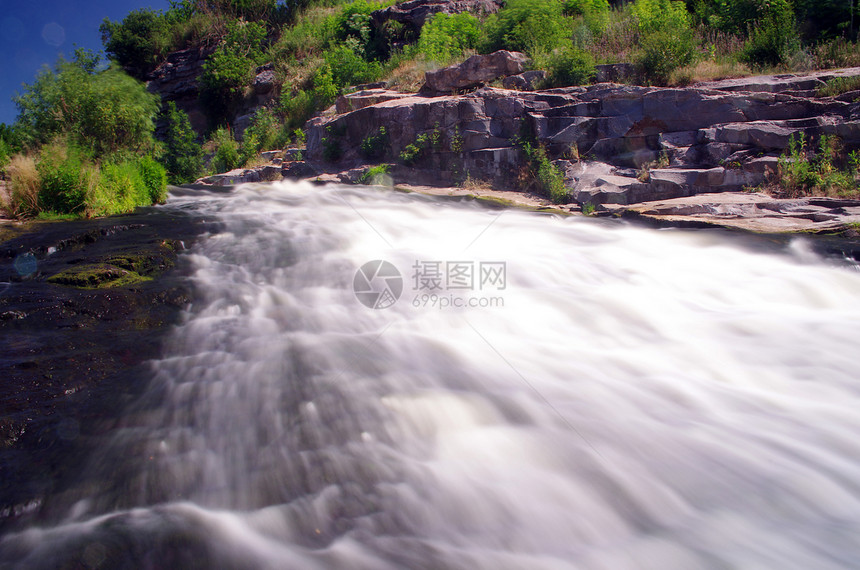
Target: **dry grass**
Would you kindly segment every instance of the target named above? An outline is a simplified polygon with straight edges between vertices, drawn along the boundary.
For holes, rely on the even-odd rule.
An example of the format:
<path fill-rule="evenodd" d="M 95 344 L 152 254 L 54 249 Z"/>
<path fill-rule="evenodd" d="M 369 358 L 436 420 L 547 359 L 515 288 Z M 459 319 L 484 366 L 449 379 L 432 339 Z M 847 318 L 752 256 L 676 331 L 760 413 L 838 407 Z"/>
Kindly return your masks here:
<path fill-rule="evenodd" d="M 402 92 L 418 92 L 424 83 L 424 75 L 426 71 L 433 69 L 431 65 L 422 59 L 414 58 L 416 59 L 406 59 L 400 62 L 388 75 L 389 80 L 388 84 Z"/>
<path fill-rule="evenodd" d="M 669 84 L 673 86 L 680 86 L 700 82 L 711 81 L 748 76 L 753 74 L 752 70 L 745 64 L 734 61 L 727 61 L 719 62 L 712 60 L 705 60 L 679 69 L 674 72 L 670 79 Z"/>
<path fill-rule="evenodd" d="M 41 182 L 34 157 L 22 154 L 18 154 L 12 157 L 6 169 L 10 183 L 8 203 L 2 204 L 10 215 L 17 217 L 35 215 L 39 210 L 39 202 L 38 198 Z"/>

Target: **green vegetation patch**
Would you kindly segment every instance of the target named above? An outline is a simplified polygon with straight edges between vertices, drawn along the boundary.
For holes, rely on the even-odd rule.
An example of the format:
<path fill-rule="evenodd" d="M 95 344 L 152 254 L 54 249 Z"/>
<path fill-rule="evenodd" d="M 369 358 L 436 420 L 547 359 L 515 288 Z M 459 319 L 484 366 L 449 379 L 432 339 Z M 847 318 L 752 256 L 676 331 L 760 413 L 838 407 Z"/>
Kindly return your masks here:
<path fill-rule="evenodd" d="M 136 272 L 106 263 L 93 263 L 67 269 L 48 278 L 48 282 L 60 285 L 84 289 L 101 289 L 128 286 L 143 282 L 152 280 L 151 277 L 143 276 Z"/>

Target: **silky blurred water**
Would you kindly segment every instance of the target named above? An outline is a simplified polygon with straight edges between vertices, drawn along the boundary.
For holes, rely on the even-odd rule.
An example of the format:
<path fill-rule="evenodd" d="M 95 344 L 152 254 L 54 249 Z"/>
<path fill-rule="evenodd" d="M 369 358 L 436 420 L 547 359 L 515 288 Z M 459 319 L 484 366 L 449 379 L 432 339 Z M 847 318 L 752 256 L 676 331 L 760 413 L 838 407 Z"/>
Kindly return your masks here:
<path fill-rule="evenodd" d="M 805 243 L 748 245 L 720 231 L 662 231 L 580 218 L 562 218 L 386 191 L 283 183 L 243 187 L 228 195 L 175 195 L 167 205 L 220 221 L 224 230 L 202 239 L 190 254 L 196 298 L 152 369 L 152 386 L 107 443 L 95 450 L 84 484 L 56 523 L 9 534 L 0 541 L 0 560 L 12 568 L 127 567 L 560 569 L 845 568 L 860 567 L 860 272 L 850 264 L 819 258 Z M 371 260 L 386 260 L 402 274 L 402 294 L 388 309 L 368 309 L 355 296 L 356 271 Z M 452 266 L 472 268 L 472 288 L 448 277 Z M 480 265 L 504 269 L 504 280 L 481 280 Z M 439 288 L 416 289 L 416 276 Z M 375 278 L 373 290 L 392 281 Z"/>

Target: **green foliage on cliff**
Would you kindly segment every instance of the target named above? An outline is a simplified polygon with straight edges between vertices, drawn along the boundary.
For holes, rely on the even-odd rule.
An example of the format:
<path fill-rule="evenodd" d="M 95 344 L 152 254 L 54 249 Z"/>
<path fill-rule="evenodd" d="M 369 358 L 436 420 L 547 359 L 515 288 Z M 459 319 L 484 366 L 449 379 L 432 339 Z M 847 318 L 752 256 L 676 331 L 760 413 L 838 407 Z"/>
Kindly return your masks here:
<path fill-rule="evenodd" d="M 547 70 L 546 87 L 560 87 L 585 84 L 590 83 L 595 74 L 595 62 L 593 56 L 585 50 L 572 46 L 568 46 L 547 56 L 542 65 Z"/>
<path fill-rule="evenodd" d="M 490 52 L 500 49 L 521 51 L 533 56 L 539 53 L 547 52 L 561 45 L 570 35 L 570 28 L 562 11 L 563 7 L 561 2 L 540 0 L 509 0 L 502 10 L 488 18 L 484 26 L 485 37 L 481 48 L 483 52 Z"/>
<path fill-rule="evenodd" d="M 779 159 L 777 175 L 774 180 L 776 192 L 784 196 L 793 197 L 815 195 L 825 195 L 843 197 L 856 197 L 860 191 L 858 180 L 860 176 L 860 154 L 857 150 L 847 154 L 839 137 L 823 135 L 817 140 L 818 144 L 814 146 L 810 144 L 803 132 L 798 136 L 791 135 L 787 152 Z"/>
<path fill-rule="evenodd" d="M 476 48 L 481 40 L 480 22 L 474 15 L 465 12 L 460 14 L 450 15 L 443 13 L 438 13 L 422 27 L 419 39 L 417 43 L 417 51 L 429 60 L 441 63 L 447 63 L 463 54 L 465 50 Z"/>

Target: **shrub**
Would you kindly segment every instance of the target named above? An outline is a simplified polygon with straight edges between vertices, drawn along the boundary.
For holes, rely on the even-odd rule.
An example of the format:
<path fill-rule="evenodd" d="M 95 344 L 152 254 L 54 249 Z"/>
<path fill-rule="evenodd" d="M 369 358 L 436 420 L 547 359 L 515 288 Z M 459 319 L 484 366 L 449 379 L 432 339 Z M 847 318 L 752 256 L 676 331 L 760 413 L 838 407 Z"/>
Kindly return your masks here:
<path fill-rule="evenodd" d="M 142 205 L 162 203 L 166 199 L 167 193 L 167 173 L 165 168 L 151 156 L 143 156 L 131 161 L 135 164 L 144 185 L 147 190 L 149 199 L 148 203 Z"/>
<path fill-rule="evenodd" d="M 564 182 L 564 177 L 562 173 L 550 160 L 543 145 L 517 137 L 514 142 L 523 152 L 527 158 L 529 176 L 533 184 L 556 204 L 567 203 L 569 199 L 569 194 Z"/>
<path fill-rule="evenodd" d="M 61 142 L 43 146 L 36 166 L 39 174 L 40 183 L 39 196 L 39 206 L 40 210 L 66 214 L 83 214 L 86 208 L 92 173 L 91 169 L 85 168 L 86 158 L 81 150 L 73 146 L 67 146 Z"/>
<path fill-rule="evenodd" d="M 392 165 L 382 164 L 367 169 L 362 175 L 359 180 L 360 184 L 379 185 L 391 185 L 391 178 L 388 174 Z"/>
<path fill-rule="evenodd" d="M 339 88 L 376 81 L 382 75 L 382 66 L 377 62 L 368 62 L 357 53 L 345 45 L 341 45 L 324 52 L 324 59 L 331 71 L 331 77 L 334 84 Z"/>
<path fill-rule="evenodd" d="M 419 39 L 417 43 L 417 51 L 422 54 L 429 60 L 441 63 L 447 63 L 462 55 L 465 50 L 477 47 L 480 37 L 480 24 L 476 17 L 469 13 L 464 12 L 453 15 L 438 13 L 422 27 Z"/>
<path fill-rule="evenodd" d="M 202 148 L 196 141 L 196 134 L 191 127 L 188 115 L 183 111 L 178 109 L 172 100 L 168 105 L 166 112 L 167 125 L 165 139 L 165 146 L 162 161 L 167 171 L 168 177 L 172 183 L 183 183 L 195 180 L 202 170 Z"/>
<path fill-rule="evenodd" d="M 590 82 L 595 75 L 595 64 L 593 56 L 588 52 L 573 46 L 569 46 L 561 50 L 557 50 L 548 56 L 543 66 L 547 70 L 546 87 L 560 87 L 585 84 Z"/>
<path fill-rule="evenodd" d="M 170 49 L 168 23 L 163 14 L 150 9 L 133 10 L 120 22 L 112 22 L 106 17 L 99 28 L 106 55 L 139 77 L 143 77 L 149 70 L 153 69 Z"/>
<path fill-rule="evenodd" d="M 538 54 L 551 51 L 562 44 L 569 36 L 571 27 L 570 23 L 562 13 L 562 4 L 555 1 L 533 0 L 509 0 L 499 12 L 489 17 L 485 22 L 485 40 L 480 50 L 486 53 L 502 49 L 506 49 L 526 52 L 533 57 Z"/>
<path fill-rule="evenodd" d="M 284 90 L 280 96 L 279 105 L 277 109 L 279 114 L 283 117 L 285 129 L 289 131 L 303 126 L 307 120 L 311 118 L 318 107 L 317 101 L 312 92 L 301 90 L 293 94 L 288 90 Z M 320 102 L 319 107 L 324 106 Z M 330 73 L 327 78 L 330 80 Z"/>
<path fill-rule="evenodd" d="M 692 30 L 668 30 L 650 32 L 640 40 L 641 51 L 637 61 L 641 74 L 647 81 L 665 85 L 674 71 L 679 68 L 688 65 L 693 62 L 695 51 L 695 43 Z"/>
<path fill-rule="evenodd" d="M 563 14 L 567 16 L 582 17 L 588 29 L 594 34 L 602 33 L 608 27 L 610 20 L 610 8 L 608 0 L 565 0 L 563 4 Z"/>
<path fill-rule="evenodd" d="M 338 88 L 334 81 L 331 67 L 326 63 L 316 70 L 313 77 L 313 97 L 316 108 L 325 108 L 332 104 L 337 96 L 338 92 Z"/>
<path fill-rule="evenodd" d="M 9 162 L 11 158 L 12 154 L 12 150 L 10 145 L 4 139 L 0 138 L 0 174 L 2 174 L 6 166 Z"/>
<path fill-rule="evenodd" d="M 690 29 L 691 23 L 690 15 L 683 1 L 679 0 L 637 0 L 633 3 L 627 5 L 626 10 L 636 20 L 640 34 L 647 34 L 652 32 L 674 30 L 685 30 Z"/>
<path fill-rule="evenodd" d="M 816 89 L 817 95 L 823 97 L 833 97 L 845 93 L 853 91 L 860 90 L 860 76 L 854 76 L 850 77 L 838 77 L 828 80 L 826 84 Z"/>
<path fill-rule="evenodd" d="M 384 158 L 388 151 L 390 143 L 388 133 L 383 125 L 379 129 L 362 140 L 359 151 L 362 156 L 368 159 L 379 159 Z"/>
<path fill-rule="evenodd" d="M 752 66 L 763 67 L 769 65 L 777 65 L 787 62 L 793 53 L 800 48 L 800 44 L 791 5 L 785 0 L 771 0 L 764 15 L 753 29 L 741 55 L 741 59 Z"/>
<path fill-rule="evenodd" d="M 442 131 L 437 123 L 432 131 L 419 134 L 413 143 L 407 144 L 403 149 L 399 155 L 399 159 L 406 165 L 412 165 L 425 156 L 432 150 L 437 152 L 442 149 Z"/>
<path fill-rule="evenodd" d="M 226 172 L 238 168 L 244 164 L 239 151 L 239 145 L 235 140 L 231 132 L 226 128 L 220 127 L 212 134 L 210 141 L 215 145 L 215 152 L 212 161 L 212 165 L 216 172 Z"/>
<path fill-rule="evenodd" d="M 24 142 L 30 146 L 42 145 L 58 136 L 69 136 L 74 144 L 90 149 L 98 156 L 124 149 L 145 150 L 153 145 L 154 119 L 158 111 L 158 96 L 147 92 L 145 86 L 115 66 L 97 72 L 98 57 L 86 50 L 78 49 L 72 62 L 60 58 L 52 70 L 43 68 L 32 85 L 25 85 L 23 93 L 14 98 L 19 111 L 17 124 Z"/>
<path fill-rule="evenodd" d="M 211 118 L 222 119 L 240 100 L 245 88 L 253 78 L 253 70 L 264 62 L 263 43 L 266 37 L 266 30 L 263 25 L 253 22 L 244 22 L 240 20 L 227 22 L 227 33 L 223 42 L 204 64 L 200 79 L 203 90 L 201 94 L 211 108 Z"/>
<path fill-rule="evenodd" d="M 361 58 L 370 58 L 378 55 L 374 39 L 374 33 L 371 24 L 371 12 L 376 8 L 364 0 L 355 0 L 342 8 L 335 21 L 336 39 L 343 43 L 343 46 L 354 52 Z"/>
<path fill-rule="evenodd" d="M 243 132 L 243 140 L 253 140 L 254 143 L 250 153 L 255 154 L 263 150 L 270 150 L 275 148 L 275 142 L 279 136 L 279 124 L 277 119 L 272 111 L 266 108 L 260 108 L 255 113 L 251 120 L 251 125 Z"/>
<path fill-rule="evenodd" d="M 837 137 L 824 135 L 819 138 L 818 152 L 812 152 L 808 147 L 805 134 L 801 132 L 798 137 L 790 136 L 788 152 L 779 158 L 776 184 L 779 192 L 790 197 L 821 194 L 856 195 L 859 188 L 856 181 L 858 158 L 857 152 L 846 157 L 841 142 Z"/>

